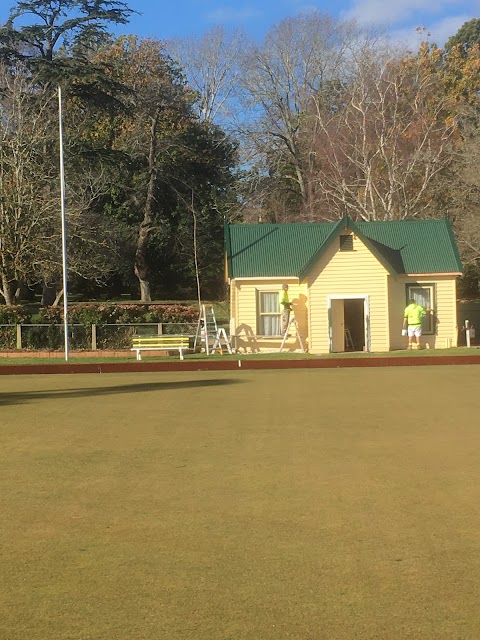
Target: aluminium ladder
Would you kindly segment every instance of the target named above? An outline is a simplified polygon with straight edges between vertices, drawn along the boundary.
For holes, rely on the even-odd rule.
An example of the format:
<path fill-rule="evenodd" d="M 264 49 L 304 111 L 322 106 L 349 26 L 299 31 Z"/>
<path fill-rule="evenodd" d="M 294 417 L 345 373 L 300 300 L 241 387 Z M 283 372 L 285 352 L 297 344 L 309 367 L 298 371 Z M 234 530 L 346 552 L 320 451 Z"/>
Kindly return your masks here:
<path fill-rule="evenodd" d="M 354 351 L 355 349 L 350 330 L 349 328 L 345 328 L 345 351 Z"/>
<path fill-rule="evenodd" d="M 279 351 L 280 354 L 284 346 L 287 338 L 290 334 L 289 333 L 292 325 L 295 326 L 296 333 L 296 337 L 300 344 L 302 351 L 305 352 L 305 350 L 301 335 L 300 335 L 298 323 L 295 317 L 291 317 L 288 322 Z"/>
<path fill-rule="evenodd" d="M 219 350 L 222 355 L 223 353 L 222 342 L 223 340 L 223 345 L 227 350 L 229 354 L 232 354 L 232 348 L 225 330 L 224 328 L 218 328 L 216 336 L 211 351 L 212 354 Z"/>
<path fill-rule="evenodd" d="M 194 345 L 195 349 L 200 344 L 204 343 L 205 353 L 209 356 L 210 350 L 210 342 L 215 343 L 216 336 L 218 335 L 218 328 L 213 306 L 214 305 L 201 304 L 200 313 L 197 325 L 197 328 Z"/>

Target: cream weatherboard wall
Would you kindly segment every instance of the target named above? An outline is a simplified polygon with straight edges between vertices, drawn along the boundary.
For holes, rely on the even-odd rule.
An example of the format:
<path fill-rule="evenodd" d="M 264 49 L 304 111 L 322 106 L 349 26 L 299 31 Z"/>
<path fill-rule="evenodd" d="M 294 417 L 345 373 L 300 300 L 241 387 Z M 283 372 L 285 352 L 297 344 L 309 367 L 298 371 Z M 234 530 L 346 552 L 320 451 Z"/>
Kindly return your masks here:
<path fill-rule="evenodd" d="M 330 349 L 328 302 L 329 296 L 369 296 L 370 318 L 370 351 L 389 351 L 388 273 L 386 269 L 358 237 L 353 237 L 353 251 L 340 251 L 338 237 L 329 247 L 312 270 L 308 279 L 308 301 L 310 332 L 309 348 L 311 353 L 327 353 Z"/>
<path fill-rule="evenodd" d="M 410 276 L 400 275 L 396 277 L 390 276 L 389 281 L 390 333 L 390 346 L 391 350 L 406 348 L 407 339 L 401 336 L 404 309 L 407 302 L 406 285 L 434 285 L 434 300 L 433 304 L 434 320 L 434 335 L 423 334 L 421 340 L 421 346 L 431 348 L 447 348 L 456 346 L 458 333 L 457 320 L 456 293 L 456 275 L 438 275 Z"/>
<path fill-rule="evenodd" d="M 260 335 L 258 320 L 258 292 L 280 292 L 284 283 L 289 284 L 289 298 L 295 309 L 295 316 L 299 323 L 299 328 L 302 339 L 307 340 L 308 336 L 307 296 L 308 292 L 307 284 L 300 284 L 296 278 L 278 278 L 265 279 L 260 278 L 256 279 L 236 279 L 231 282 L 230 292 L 231 312 L 231 335 L 235 337 L 235 345 L 238 350 L 247 352 L 270 351 L 278 351 L 282 340 L 277 337 L 264 337 Z M 286 350 L 299 348 L 298 342 L 293 335 L 286 343 Z"/>

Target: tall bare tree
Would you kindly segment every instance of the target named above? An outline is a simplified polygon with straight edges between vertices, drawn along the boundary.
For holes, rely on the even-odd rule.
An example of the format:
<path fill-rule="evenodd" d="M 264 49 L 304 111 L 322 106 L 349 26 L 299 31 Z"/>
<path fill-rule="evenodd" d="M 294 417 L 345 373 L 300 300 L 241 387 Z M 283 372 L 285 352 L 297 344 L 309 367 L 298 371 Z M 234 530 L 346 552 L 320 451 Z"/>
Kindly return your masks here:
<path fill-rule="evenodd" d="M 52 162 L 52 146 L 58 159 L 58 148 L 50 137 L 58 122 L 56 97 L 51 91 L 39 84 L 23 63 L 18 62 L 12 67 L 0 66 L 0 293 L 6 304 L 12 304 L 24 286 L 48 283 L 52 285 L 52 301 L 61 291 L 60 279 L 61 267 L 60 203 L 58 162 Z M 116 235 L 96 209 L 96 204 L 108 190 L 108 176 L 98 160 L 92 165 L 91 159 L 82 160 L 69 154 L 67 160 L 67 196 L 69 273 L 83 279 L 101 281 L 113 267 L 116 248 Z"/>
<path fill-rule="evenodd" d="M 202 121 L 220 124 L 227 130 L 231 130 L 236 118 L 238 107 L 238 94 L 241 60 L 248 41 L 246 34 L 240 30 L 236 30 L 229 32 L 222 26 L 215 26 L 200 36 L 173 40 L 167 44 L 167 48 L 170 52 L 173 59 L 177 61 L 183 69 L 190 87 L 196 92 L 198 97 L 197 104 L 199 115 Z"/>
<path fill-rule="evenodd" d="M 44 195 L 50 192 L 50 186 L 58 173 L 58 169 L 46 163 L 43 151 L 46 137 L 51 123 L 50 115 L 53 106 L 51 93 L 39 91 L 35 81 L 20 62 L 11 68 L 0 65 L 0 256 L 1 294 L 7 304 L 13 304 L 16 290 L 23 284 L 31 281 L 37 277 L 36 271 L 40 247 L 44 247 L 47 254 L 52 250 L 50 224 L 54 211 L 53 202 Z"/>
<path fill-rule="evenodd" d="M 309 194 L 306 179 L 310 158 L 310 148 L 305 137 L 301 137 L 303 123 L 313 96 L 321 94 L 333 83 L 343 78 L 352 47 L 359 37 L 359 31 L 353 22 L 338 20 L 321 12 L 313 11 L 278 23 L 267 33 L 262 44 L 254 47 L 247 53 L 244 65 L 242 82 L 246 95 L 246 107 L 250 109 L 251 118 L 245 129 L 245 133 L 258 157 L 266 158 L 265 170 L 272 174 L 280 175 L 283 184 L 299 194 L 302 209 L 308 209 Z"/>
<path fill-rule="evenodd" d="M 319 201 L 324 200 L 332 216 L 350 215 L 364 220 L 396 220 L 428 214 L 432 198 L 431 186 L 436 176 L 446 169 L 452 159 L 452 147 L 457 129 L 455 118 L 451 114 L 451 99 L 443 90 L 442 77 L 422 54 L 400 60 L 391 57 L 390 51 L 380 56 L 378 48 L 366 51 L 357 59 L 355 73 L 345 85 L 333 108 L 316 98 L 311 130 L 315 129 L 316 167 L 312 179 Z"/>

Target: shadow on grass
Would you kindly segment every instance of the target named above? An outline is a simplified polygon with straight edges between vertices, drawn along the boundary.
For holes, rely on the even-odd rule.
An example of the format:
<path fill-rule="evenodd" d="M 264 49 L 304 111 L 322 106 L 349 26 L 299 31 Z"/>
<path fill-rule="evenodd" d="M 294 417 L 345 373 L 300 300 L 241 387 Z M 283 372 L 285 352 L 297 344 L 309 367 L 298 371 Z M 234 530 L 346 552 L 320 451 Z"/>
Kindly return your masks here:
<path fill-rule="evenodd" d="M 144 392 L 176 390 L 185 390 L 190 388 L 223 386 L 240 383 L 240 380 L 221 379 L 216 379 L 142 383 L 126 385 L 119 385 L 108 387 L 89 387 L 74 389 L 57 390 L 59 389 L 5 393 L 0 393 L 0 406 L 20 404 L 24 402 L 55 399 L 88 398 L 101 396 L 113 396 L 121 394 Z"/>

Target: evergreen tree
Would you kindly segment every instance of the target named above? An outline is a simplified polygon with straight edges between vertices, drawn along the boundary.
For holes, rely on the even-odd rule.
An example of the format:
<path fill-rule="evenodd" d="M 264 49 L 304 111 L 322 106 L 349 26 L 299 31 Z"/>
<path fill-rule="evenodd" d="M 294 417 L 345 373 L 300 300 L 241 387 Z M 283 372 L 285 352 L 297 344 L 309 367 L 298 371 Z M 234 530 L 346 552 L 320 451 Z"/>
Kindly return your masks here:
<path fill-rule="evenodd" d="M 451 52 L 454 46 L 460 47 L 461 52 L 465 54 L 467 50 L 471 48 L 476 44 L 480 44 L 480 18 L 475 18 L 465 22 L 455 34 L 449 38 L 445 46 L 446 52 Z"/>

